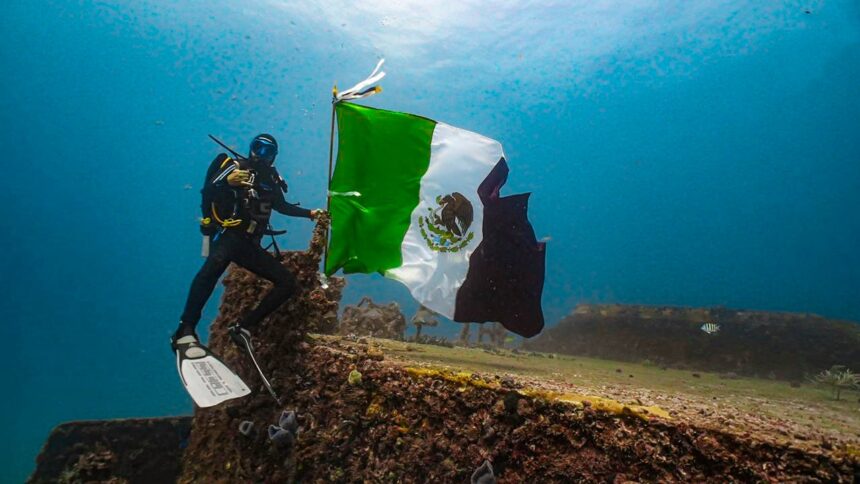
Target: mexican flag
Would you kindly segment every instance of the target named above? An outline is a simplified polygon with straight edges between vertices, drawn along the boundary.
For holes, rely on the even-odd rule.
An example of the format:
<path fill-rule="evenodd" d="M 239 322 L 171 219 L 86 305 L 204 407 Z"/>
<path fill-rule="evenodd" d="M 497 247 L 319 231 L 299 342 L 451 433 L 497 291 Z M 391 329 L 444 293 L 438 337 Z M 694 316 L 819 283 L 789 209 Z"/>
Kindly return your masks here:
<path fill-rule="evenodd" d="M 330 275 L 340 269 L 345 273 L 380 273 L 406 285 L 415 299 L 431 310 L 459 322 L 499 321 L 509 330 L 528 338 L 540 332 L 544 324 L 540 302 L 545 270 L 545 245 L 537 241 L 527 217 L 528 194 L 501 197 L 500 190 L 509 173 L 501 143 L 481 135 L 415 115 L 371 108 L 339 100 L 335 105 L 338 133 L 337 163 L 330 185 L 332 226 L 325 271 Z"/>

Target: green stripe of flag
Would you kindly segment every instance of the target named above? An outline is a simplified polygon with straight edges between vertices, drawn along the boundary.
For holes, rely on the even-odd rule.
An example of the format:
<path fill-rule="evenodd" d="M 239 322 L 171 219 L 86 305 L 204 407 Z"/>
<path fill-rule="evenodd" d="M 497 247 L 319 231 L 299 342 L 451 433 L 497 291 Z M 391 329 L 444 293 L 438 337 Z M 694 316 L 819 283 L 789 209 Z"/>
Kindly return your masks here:
<path fill-rule="evenodd" d="M 411 215 L 419 201 L 420 182 L 429 167 L 431 141 L 436 123 L 432 120 L 409 114 L 370 108 L 341 101 L 336 106 L 338 129 L 338 147 L 337 164 L 330 184 L 332 225 L 325 272 L 330 275 L 342 268 L 344 273 L 380 273 L 402 265 L 401 244 L 410 225 Z"/>

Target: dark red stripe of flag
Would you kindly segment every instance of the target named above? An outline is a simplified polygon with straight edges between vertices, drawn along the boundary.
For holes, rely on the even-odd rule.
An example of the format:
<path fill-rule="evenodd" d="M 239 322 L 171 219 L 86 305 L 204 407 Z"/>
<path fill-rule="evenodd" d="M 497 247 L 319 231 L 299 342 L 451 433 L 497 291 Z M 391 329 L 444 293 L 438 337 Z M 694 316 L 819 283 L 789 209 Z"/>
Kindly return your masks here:
<path fill-rule="evenodd" d="M 500 190 L 506 181 L 509 171 L 506 161 L 503 157 L 479 187 L 478 193 L 484 205 L 483 222 L 483 240 L 471 256 L 467 276 L 457 295 L 454 320 L 460 322 L 500 322 L 506 329 L 525 337 L 531 337 L 539 333 L 544 325 L 541 301 L 545 272 L 545 244 L 537 241 L 532 227 L 527 216 L 529 193 L 500 197 Z"/>

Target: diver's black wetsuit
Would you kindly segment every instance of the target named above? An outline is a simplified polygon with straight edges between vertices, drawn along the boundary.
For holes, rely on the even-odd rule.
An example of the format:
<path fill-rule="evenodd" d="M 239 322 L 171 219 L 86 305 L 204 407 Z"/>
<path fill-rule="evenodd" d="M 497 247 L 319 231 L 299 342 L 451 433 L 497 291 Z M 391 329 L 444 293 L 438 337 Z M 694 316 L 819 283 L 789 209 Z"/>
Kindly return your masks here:
<path fill-rule="evenodd" d="M 311 218 L 311 211 L 287 203 L 278 182 L 276 172 L 266 167 L 256 170 L 253 190 L 231 187 L 227 182 L 227 174 L 236 169 L 250 169 L 222 153 L 214 160 L 220 167 L 207 177 L 203 191 L 208 193 L 214 202 L 214 215 L 222 220 L 230 218 L 242 221 L 233 227 L 221 228 L 211 237 L 210 252 L 202 267 L 193 280 L 181 320 L 180 333 L 192 334 L 201 316 L 202 309 L 211 295 L 218 280 L 232 261 L 275 285 L 254 310 L 246 314 L 239 324 L 247 328 L 255 325 L 283 303 L 298 290 L 296 277 L 274 257 L 260 246 L 260 241 L 268 225 L 272 209 L 289 216 Z"/>

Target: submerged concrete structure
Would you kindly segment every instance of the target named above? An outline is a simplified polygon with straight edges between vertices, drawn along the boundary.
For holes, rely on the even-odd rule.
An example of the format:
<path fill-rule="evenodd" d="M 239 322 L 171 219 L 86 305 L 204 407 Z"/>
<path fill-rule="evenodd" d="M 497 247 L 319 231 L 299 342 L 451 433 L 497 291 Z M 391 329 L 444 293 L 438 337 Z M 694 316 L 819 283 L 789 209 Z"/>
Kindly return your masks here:
<path fill-rule="evenodd" d="M 702 308 L 608 304 L 580 304 L 555 326 L 524 345 L 527 349 L 633 362 L 647 361 L 665 366 L 741 374 L 755 377 L 800 380 L 836 365 L 842 365 L 860 371 L 860 324 L 846 321 L 829 320 L 813 314 L 742 310 L 718 307 Z"/>
<path fill-rule="evenodd" d="M 860 476 L 860 462 L 849 454 L 812 452 L 676 422 L 657 409 L 596 399 L 575 399 L 529 388 L 515 379 L 410 365 L 388 359 L 372 339 L 318 335 L 335 332 L 331 314 L 336 311 L 344 280 L 321 281 L 317 274 L 325 227 L 320 225 L 308 252 L 286 253 L 283 261 L 297 273 L 304 291 L 272 315 L 255 332 L 257 358 L 284 404 L 280 406 L 266 390 L 250 359 L 229 341 L 225 327 L 253 305 L 268 283 L 234 266 L 226 279 L 220 313 L 211 330 L 210 346 L 255 390 L 252 395 L 211 408 L 195 410 L 193 418 L 176 420 L 171 427 L 187 430 L 187 438 L 178 439 L 183 450 L 163 451 L 163 469 L 176 473 L 169 479 L 181 482 L 468 482 L 473 471 L 485 461 L 490 461 L 500 482 L 587 482 L 736 480 L 741 481 L 816 480 L 848 483 Z M 110 464 L 141 453 L 135 445 L 153 439 L 171 447 L 173 441 L 158 438 L 161 432 L 153 428 L 152 434 L 111 451 L 123 457 L 104 463 L 95 479 L 102 482 L 162 482 L 122 472 Z M 47 446 L 31 482 L 55 482 L 76 472 L 72 459 L 54 460 L 62 445 Z M 297 411 L 299 433 L 296 442 L 279 445 L 270 441 L 268 429 L 286 408 Z M 117 428 L 104 425 L 104 440 L 110 441 Z M 88 452 L 85 444 L 76 447 L 82 456 Z M 96 444 L 92 452 L 98 462 L 100 449 Z"/>

